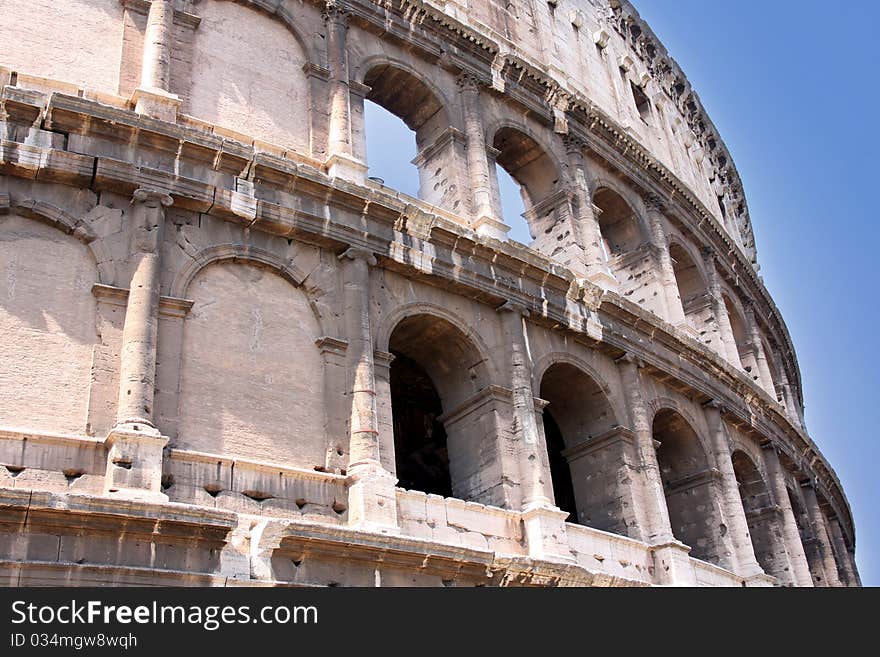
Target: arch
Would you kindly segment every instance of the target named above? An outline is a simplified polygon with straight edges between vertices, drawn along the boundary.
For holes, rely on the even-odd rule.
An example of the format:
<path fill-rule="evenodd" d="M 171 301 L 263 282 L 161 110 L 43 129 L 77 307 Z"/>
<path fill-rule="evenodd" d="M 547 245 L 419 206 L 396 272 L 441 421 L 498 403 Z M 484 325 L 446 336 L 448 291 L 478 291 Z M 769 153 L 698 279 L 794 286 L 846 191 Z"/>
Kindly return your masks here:
<path fill-rule="evenodd" d="M 557 190 L 562 172 L 562 168 L 549 149 L 542 144 L 541 140 L 523 125 L 508 121 L 499 125 L 493 132 L 488 132 L 493 147 L 497 152 L 495 160 L 521 187 L 525 207 L 527 212 L 547 199 Z"/>
<path fill-rule="evenodd" d="M 757 365 L 743 311 L 738 301 L 734 301 L 735 298 L 726 293 L 722 293 L 722 298 L 726 308 L 734 341 L 742 369 L 754 379 L 758 381 L 759 375 Z"/>
<path fill-rule="evenodd" d="M 115 269 L 110 251 L 103 239 L 100 238 L 88 222 L 83 219 L 77 219 L 62 209 L 52 204 L 33 199 L 25 199 L 10 203 L 10 208 L 22 215 L 48 224 L 72 236 L 88 247 L 90 253 L 96 264 L 98 272 L 98 282 L 104 284 L 111 284 L 115 282 Z"/>
<path fill-rule="evenodd" d="M 208 247 L 197 253 L 194 258 L 177 272 L 172 282 L 170 295 L 181 298 L 184 296 L 192 281 L 200 270 L 215 262 L 234 261 L 252 262 L 275 270 L 284 278 L 297 287 L 301 286 L 306 277 L 305 273 L 290 260 L 286 261 L 271 252 L 261 248 L 237 243 L 228 243 Z"/>
<path fill-rule="evenodd" d="M 312 45 L 303 35 L 297 27 L 296 17 L 291 15 L 287 2 L 282 9 L 279 3 L 267 3 L 263 0 L 216 0 L 220 2 L 229 2 L 241 5 L 280 22 L 288 31 L 295 40 L 306 56 L 308 62 L 316 64 L 325 60 L 324 54 L 317 47 Z"/>
<path fill-rule="evenodd" d="M 323 370 L 323 360 L 315 343 L 321 334 L 321 326 L 302 287 L 296 287 L 276 268 L 269 268 L 257 258 L 217 258 L 196 271 L 183 291 L 194 303 L 183 324 L 178 400 L 179 430 L 174 445 L 183 449 L 282 464 L 311 469 L 325 464 L 326 446 L 323 386 L 314 384 L 314 374 Z"/>
<path fill-rule="evenodd" d="M 691 556 L 720 565 L 725 555 L 723 537 L 726 531 L 721 520 L 722 516 L 717 502 L 718 494 L 715 474 L 699 436 L 682 414 L 668 407 L 664 407 L 655 414 L 652 425 L 658 463 L 673 535 L 691 548 Z"/>
<path fill-rule="evenodd" d="M 395 356 L 390 369 L 391 408 L 394 431 L 394 460 L 403 484 L 441 495 L 448 494 L 461 499 L 502 506 L 506 500 L 506 485 L 502 470 L 503 457 L 496 444 L 499 418 L 509 400 L 490 384 L 488 369 L 476 343 L 454 324 L 432 313 L 411 312 L 399 318 L 388 337 L 388 351 Z"/>
<path fill-rule="evenodd" d="M 792 582 L 792 576 L 786 550 L 782 538 L 783 529 L 778 515 L 775 511 L 773 501 L 765 479 L 752 457 L 741 449 L 735 449 L 731 456 L 734 471 L 747 522 L 751 541 L 756 559 L 765 572 L 778 578 L 780 582 Z"/>
<path fill-rule="evenodd" d="M 611 435 L 619 426 L 618 418 L 604 388 L 583 370 L 567 362 L 558 361 L 548 366 L 540 378 L 540 397 L 549 403 L 543 412 L 543 422 L 555 502 L 559 508 L 570 513 L 569 521 L 623 534 L 629 524 L 626 511 L 622 502 L 624 498 L 605 474 L 610 471 L 616 474 L 625 461 L 620 440 L 615 440 Z"/>
<path fill-rule="evenodd" d="M 710 323 L 713 317 L 706 278 L 699 264 L 698 259 L 694 259 L 689 249 L 679 240 L 670 240 L 669 252 L 673 267 L 673 271 L 678 291 L 678 295 L 685 318 L 689 325 L 696 330 L 701 331 Z"/>
<path fill-rule="evenodd" d="M 93 294 L 94 285 L 102 280 L 93 246 L 98 242 L 90 227 L 52 205 L 30 200 L 12 204 L 10 213 L 0 215 L 0 268 L 3 278 L 3 292 L 0 296 L 0 404 L 0 425 L 21 427 L 33 430 L 84 435 L 88 430 L 94 348 L 99 342 L 96 298 Z"/>
<path fill-rule="evenodd" d="M 289 3 L 279 10 L 253 11 L 266 3 L 218 0 L 200 3 L 200 26 L 191 36 L 191 71 L 189 88 L 178 91 L 184 99 L 183 111 L 199 119 L 235 131 L 244 130 L 248 136 L 282 148 L 308 154 L 312 144 L 311 83 L 308 76 L 309 64 L 318 64 L 325 58 L 315 59 L 315 51 L 297 27 L 312 20 L 305 15 L 292 17 L 288 11 Z"/>
<path fill-rule="evenodd" d="M 602 390 L 612 407 L 616 417 L 626 417 L 627 413 L 623 400 L 616 398 L 610 385 L 596 367 L 583 358 L 573 353 L 562 351 L 551 351 L 533 360 L 533 392 L 535 396 L 540 397 L 540 385 L 546 371 L 556 364 L 567 364 L 583 372 Z"/>
<path fill-rule="evenodd" d="M 453 326 L 467 338 L 474 346 L 479 356 L 479 361 L 485 365 L 488 382 L 494 382 L 498 380 L 498 369 L 488 355 L 490 351 L 483 338 L 472 326 L 462 322 L 460 316 L 444 307 L 427 301 L 415 301 L 397 306 L 383 318 L 376 330 L 376 348 L 381 351 L 389 352 L 391 334 L 399 323 L 406 318 L 417 315 L 431 315 L 443 320 Z"/>
<path fill-rule="evenodd" d="M 365 59 L 357 66 L 360 72 L 359 81 L 370 89 L 365 98 L 382 106 L 403 120 L 411 130 L 417 133 L 436 115 L 440 113 L 443 128 L 452 125 L 451 115 L 448 109 L 451 105 L 445 93 L 431 80 L 402 60 L 384 55 L 375 55 Z M 409 95 L 398 95 L 402 89 L 406 89 Z"/>
<path fill-rule="evenodd" d="M 400 119 L 415 136 L 415 157 L 409 162 L 385 162 L 386 166 L 393 165 L 391 173 L 398 175 L 413 164 L 418 171 L 418 191 L 413 193 L 426 202 L 456 212 L 464 201 L 465 181 L 462 177 L 464 157 L 460 138 L 452 127 L 452 118 L 448 98 L 429 78 L 398 59 L 383 54 L 366 58 L 360 65 L 359 76 L 366 89 L 365 99 Z M 388 123 L 383 131 L 366 133 L 372 128 L 366 125 L 366 117 L 371 116 L 378 121 L 383 118 L 368 107 L 361 107 L 362 111 L 353 110 L 353 115 L 363 117 L 365 129 L 353 131 L 360 140 L 354 150 L 364 155 L 366 161 L 375 167 L 376 154 L 368 152 L 367 141 L 375 148 L 380 146 L 384 157 L 390 152 L 397 154 L 406 142 L 406 133 L 400 125 L 399 135 L 394 122 Z M 361 102 L 358 97 L 352 96 L 352 103 Z M 403 176 L 401 183 L 408 182 L 409 176 Z M 397 163 L 406 165 L 398 168 Z"/>
<path fill-rule="evenodd" d="M 646 242 L 646 234 L 642 223 L 638 214 L 627 200 L 617 192 L 609 187 L 601 187 L 593 193 L 593 205 L 597 209 L 599 227 L 607 259 L 612 259 L 637 250 Z"/>

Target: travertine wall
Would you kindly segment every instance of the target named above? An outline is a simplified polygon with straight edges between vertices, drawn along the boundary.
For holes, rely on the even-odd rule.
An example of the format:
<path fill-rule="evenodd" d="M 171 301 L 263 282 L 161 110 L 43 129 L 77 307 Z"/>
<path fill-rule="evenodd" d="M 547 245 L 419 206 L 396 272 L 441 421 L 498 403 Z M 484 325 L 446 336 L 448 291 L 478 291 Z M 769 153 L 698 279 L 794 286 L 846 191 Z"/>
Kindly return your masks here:
<path fill-rule="evenodd" d="M 627 2 L 471 2 L 70 0 L 56 3 L 3 3 L 0 19 L 0 460 L 0 572 L 6 583 L 295 583 L 335 585 L 858 585 L 852 523 L 842 488 L 804 429 L 799 373 L 785 325 L 758 277 L 748 215 L 731 158 L 674 63 Z M 401 399 L 392 394 L 395 356 L 415 363 L 439 399 L 452 497 L 394 487 L 400 463 L 426 457 L 400 449 Z M 398 114 L 416 133 L 422 193 L 412 199 L 368 179 L 362 106 L 371 100 Z M 529 247 L 508 240 L 497 192 L 496 162 L 524 187 L 533 241 Z M 62 53 L 51 33 L 61 24 L 69 34 Z M 562 444 L 547 438 L 555 425 Z"/>

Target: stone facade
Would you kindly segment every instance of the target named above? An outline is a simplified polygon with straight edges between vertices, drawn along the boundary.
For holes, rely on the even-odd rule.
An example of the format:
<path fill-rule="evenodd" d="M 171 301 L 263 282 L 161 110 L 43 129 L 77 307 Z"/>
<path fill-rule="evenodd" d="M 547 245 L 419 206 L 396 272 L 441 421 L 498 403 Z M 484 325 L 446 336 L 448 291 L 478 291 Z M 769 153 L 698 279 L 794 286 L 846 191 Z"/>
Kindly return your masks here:
<path fill-rule="evenodd" d="M 11 584 L 578 586 L 587 585 L 858 586 L 852 518 L 840 482 L 805 430 L 799 370 L 786 326 L 761 281 L 747 207 L 733 161 L 683 73 L 625 0 L 329 0 L 4 0 L 0 21 L 0 521 L 0 583 Z M 421 198 L 407 197 L 367 177 L 364 101 L 376 102 L 403 119 L 416 135 Z M 533 243 L 513 243 L 500 209 L 496 163 L 521 184 Z"/>

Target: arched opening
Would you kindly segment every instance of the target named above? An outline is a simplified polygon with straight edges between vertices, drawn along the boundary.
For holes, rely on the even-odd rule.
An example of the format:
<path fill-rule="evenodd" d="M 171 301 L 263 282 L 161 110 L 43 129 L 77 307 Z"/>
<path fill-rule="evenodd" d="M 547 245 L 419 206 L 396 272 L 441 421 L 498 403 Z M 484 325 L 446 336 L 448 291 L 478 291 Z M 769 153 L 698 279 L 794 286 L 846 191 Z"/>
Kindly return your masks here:
<path fill-rule="evenodd" d="M 706 454 L 695 431 L 681 415 L 669 409 L 664 409 L 656 414 L 653 424 L 653 437 L 658 444 L 657 457 L 673 534 L 679 540 L 691 547 L 691 556 L 717 564 L 721 563 L 722 548 L 721 537 L 726 530 L 720 521 L 721 516 L 716 503 L 715 479 L 709 465 Z"/>
<path fill-rule="evenodd" d="M 754 356 L 746 325 L 742 315 L 734 303 L 725 295 L 723 298 L 729 318 L 734 340 L 737 350 L 742 368 L 747 373 L 755 380 L 759 380 L 759 376 L 756 360 Z"/>
<path fill-rule="evenodd" d="M 494 415 L 498 410 L 488 398 L 485 403 L 473 403 L 489 382 L 486 362 L 470 337 L 447 320 L 428 314 L 418 314 L 403 319 L 395 327 L 389 339 L 389 351 L 396 357 L 391 365 L 390 380 L 396 470 L 401 486 L 432 493 L 502 506 L 504 498 L 500 459 L 495 442 Z"/>
<path fill-rule="evenodd" d="M 364 77 L 363 82 L 368 89 L 364 111 L 366 139 L 366 158 L 371 176 L 382 180 L 387 186 L 453 212 L 460 211 L 462 186 L 459 179 L 463 160 L 463 144 L 451 136 L 449 115 L 439 94 L 415 74 L 389 63 L 380 63 L 372 66 Z M 411 165 L 415 165 L 419 176 L 414 175 Z"/>
<path fill-rule="evenodd" d="M 412 161 L 417 155 L 415 135 L 400 118 L 374 102 L 367 101 L 364 106 L 364 117 L 368 170 L 369 178 L 385 186 L 417 198 L 420 192 L 419 171 Z"/>
<path fill-rule="evenodd" d="M 594 194 L 593 203 L 597 211 L 602 243 L 607 260 L 612 261 L 638 249 L 644 243 L 644 238 L 637 215 L 628 203 L 617 193 L 607 188 L 601 188 Z"/>
<path fill-rule="evenodd" d="M 548 368 L 541 381 L 540 397 L 549 403 L 542 414 L 555 500 L 558 507 L 570 513 L 569 521 L 625 535 L 634 522 L 627 501 L 628 493 L 619 482 L 626 479 L 624 471 L 630 462 L 629 444 L 617 421 L 605 392 L 599 384 L 582 370 L 568 363 L 557 363 Z"/>
<path fill-rule="evenodd" d="M 700 334 L 704 333 L 712 319 L 711 302 L 706 284 L 701 272 L 689 254 L 681 245 L 672 243 L 669 250 L 680 300 L 687 324 Z"/>
<path fill-rule="evenodd" d="M 511 237 L 529 244 L 534 248 L 550 255 L 546 248 L 552 232 L 555 236 L 556 225 L 561 217 L 559 212 L 564 212 L 559 203 L 553 203 L 553 195 L 556 190 L 559 179 L 557 167 L 546 151 L 530 136 L 514 128 L 504 126 L 495 133 L 492 144 L 496 152 L 497 192 L 500 196 L 503 221 L 512 227 Z M 514 187 L 518 187 L 520 202 L 512 200 Z"/>
<path fill-rule="evenodd" d="M 773 507 L 768 487 L 753 460 L 744 451 L 738 450 L 732 454 L 733 467 L 739 490 L 756 559 L 765 572 L 776 577 L 782 582 L 791 581 L 791 575 L 788 571 L 787 557 L 782 537 L 782 529 L 776 512 Z"/>

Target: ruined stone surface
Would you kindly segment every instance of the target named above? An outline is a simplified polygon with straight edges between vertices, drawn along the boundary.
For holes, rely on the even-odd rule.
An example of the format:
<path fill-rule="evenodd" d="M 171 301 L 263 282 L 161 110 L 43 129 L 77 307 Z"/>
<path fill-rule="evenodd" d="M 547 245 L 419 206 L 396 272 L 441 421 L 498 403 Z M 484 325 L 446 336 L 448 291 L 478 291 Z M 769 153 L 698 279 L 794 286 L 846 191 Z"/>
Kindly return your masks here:
<path fill-rule="evenodd" d="M 7 0 L 0 15 L 0 584 L 63 584 L 413 586 L 859 586 L 852 518 L 840 482 L 804 428 L 800 373 L 787 329 L 760 277 L 748 208 L 733 160 L 683 73 L 626 0 L 493 1 L 249 0 Z M 421 192 L 414 199 L 369 179 L 363 108 L 371 100 L 400 117 L 415 134 Z M 521 184 L 532 243 L 513 243 L 500 205 L 496 164 Z"/>

